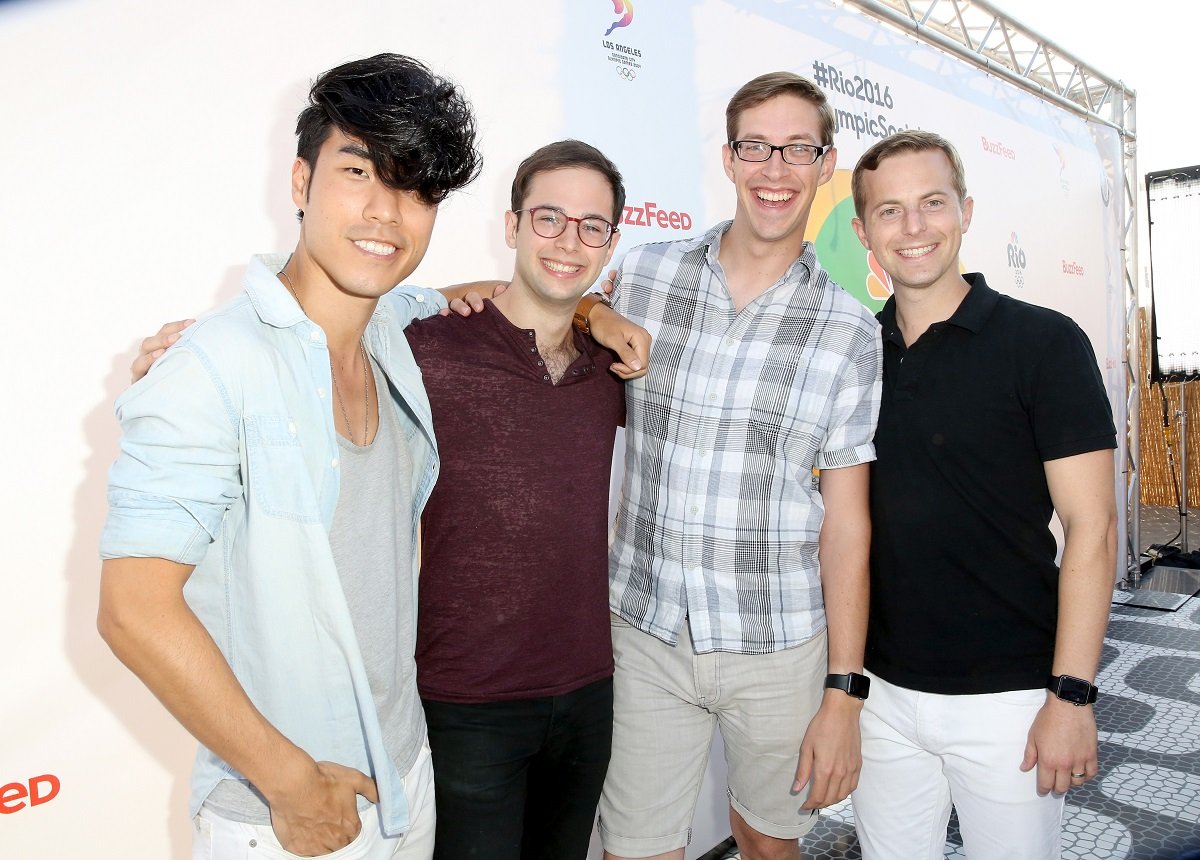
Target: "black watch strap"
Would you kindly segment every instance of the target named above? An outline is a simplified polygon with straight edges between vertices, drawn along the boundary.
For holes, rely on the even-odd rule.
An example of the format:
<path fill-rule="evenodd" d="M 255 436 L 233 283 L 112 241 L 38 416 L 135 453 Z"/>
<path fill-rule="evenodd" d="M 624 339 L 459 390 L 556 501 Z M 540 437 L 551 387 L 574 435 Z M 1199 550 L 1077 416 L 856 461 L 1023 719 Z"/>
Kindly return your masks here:
<path fill-rule="evenodd" d="M 853 697 L 864 701 L 868 698 L 870 687 L 870 678 L 860 673 L 848 673 L 846 674 L 828 674 L 824 684 L 825 689 L 839 689 Z"/>
<path fill-rule="evenodd" d="M 1078 706 L 1084 706 L 1095 702 L 1098 694 L 1098 687 L 1085 680 L 1068 675 L 1048 676 L 1047 688 L 1059 698 Z"/>

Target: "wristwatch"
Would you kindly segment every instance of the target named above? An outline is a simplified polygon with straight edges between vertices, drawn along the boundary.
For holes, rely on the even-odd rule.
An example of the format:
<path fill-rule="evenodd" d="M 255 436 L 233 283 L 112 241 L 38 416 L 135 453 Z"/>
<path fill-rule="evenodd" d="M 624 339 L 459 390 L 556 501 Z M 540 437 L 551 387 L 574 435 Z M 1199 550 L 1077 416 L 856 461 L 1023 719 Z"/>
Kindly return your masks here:
<path fill-rule="evenodd" d="M 840 689 L 852 697 L 862 700 L 867 700 L 870 689 L 870 678 L 862 674 L 856 673 L 848 673 L 846 674 L 828 674 L 825 680 L 824 687 L 828 689 Z"/>
<path fill-rule="evenodd" d="M 1084 706 L 1095 702 L 1098 694 L 1098 688 L 1087 681 L 1079 678 L 1067 675 L 1048 676 L 1047 688 L 1059 698 L 1077 706 Z"/>
<path fill-rule="evenodd" d="M 603 294 L 592 292 L 584 295 L 578 302 L 573 319 L 574 327 L 583 334 L 590 335 L 591 331 L 588 316 L 596 304 L 601 303 L 611 306 L 608 300 Z"/>

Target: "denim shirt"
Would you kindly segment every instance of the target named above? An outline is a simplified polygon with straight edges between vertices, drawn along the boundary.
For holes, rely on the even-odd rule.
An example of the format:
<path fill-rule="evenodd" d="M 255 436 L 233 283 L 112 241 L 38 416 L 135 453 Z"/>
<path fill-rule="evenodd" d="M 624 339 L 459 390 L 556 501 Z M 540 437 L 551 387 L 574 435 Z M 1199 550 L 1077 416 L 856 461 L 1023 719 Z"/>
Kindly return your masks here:
<path fill-rule="evenodd" d="M 186 600 L 220 648 L 252 702 L 279 731 L 314 758 L 357 768 L 375 779 L 385 832 L 392 835 L 409 829 L 409 814 L 401 777 L 387 754 L 351 618 L 333 560 L 328 536 L 339 491 L 339 452 L 329 399 L 333 396 L 326 334 L 306 316 L 276 276 L 287 256 L 254 257 L 245 273 L 243 294 L 193 324 L 143 379 L 117 398 L 116 410 L 123 432 L 119 457 L 111 469 L 108 496 L 110 511 L 100 544 L 103 558 L 156 557 L 196 567 L 183 590 Z M 437 291 L 400 288 L 382 300 L 367 327 L 365 341 L 400 397 L 379 393 L 396 411 L 413 459 L 412 511 L 396 512 L 411 521 L 414 555 L 410 575 L 416 607 L 416 528 L 440 466 L 422 377 L 402 331 L 411 319 L 434 313 L 446 303 Z M 194 815 L 220 779 L 241 776 L 217 755 L 200 746 L 192 776 L 189 814 Z"/>

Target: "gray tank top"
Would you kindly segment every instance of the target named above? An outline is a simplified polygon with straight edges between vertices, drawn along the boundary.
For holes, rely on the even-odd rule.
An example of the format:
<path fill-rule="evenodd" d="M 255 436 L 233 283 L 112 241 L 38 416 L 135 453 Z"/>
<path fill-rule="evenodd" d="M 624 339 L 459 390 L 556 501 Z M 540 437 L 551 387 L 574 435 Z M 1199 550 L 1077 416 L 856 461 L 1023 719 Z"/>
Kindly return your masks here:
<path fill-rule="evenodd" d="M 361 447 L 338 435 L 342 470 L 339 495 L 330 533 L 332 553 L 344 591 L 389 755 L 402 776 L 415 762 L 425 736 L 425 723 L 415 681 L 415 608 L 412 603 L 412 568 L 411 523 L 412 461 L 403 430 L 392 407 L 381 408 L 379 430 L 371 444 Z M 220 817 L 251 824 L 270 824 L 269 806 L 255 788 L 245 779 L 223 779 L 203 804 Z M 397 396 L 373 359 L 372 368 L 381 402 Z M 365 809 L 370 803 L 360 796 L 359 809 Z"/>

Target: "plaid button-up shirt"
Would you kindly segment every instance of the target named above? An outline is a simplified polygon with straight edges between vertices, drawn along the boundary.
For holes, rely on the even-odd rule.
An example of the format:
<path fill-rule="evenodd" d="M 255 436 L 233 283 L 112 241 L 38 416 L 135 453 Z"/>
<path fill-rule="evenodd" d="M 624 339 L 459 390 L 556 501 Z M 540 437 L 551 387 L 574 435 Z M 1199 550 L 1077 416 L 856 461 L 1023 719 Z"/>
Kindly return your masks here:
<path fill-rule="evenodd" d="M 686 617 L 696 652 L 769 653 L 800 644 L 825 629 L 825 617 L 819 573 L 818 540 L 824 512 L 813 468 L 830 469 L 871 462 L 880 393 L 881 343 L 876 319 L 822 270 L 809 243 L 781 280 L 738 313 L 728 292 L 717 254 L 729 221 L 698 238 L 636 247 L 623 261 L 613 297 L 618 311 L 648 329 L 654 338 L 648 375 L 627 385 L 626 472 L 610 556 L 610 608 L 634 626 L 674 645 Z"/>

